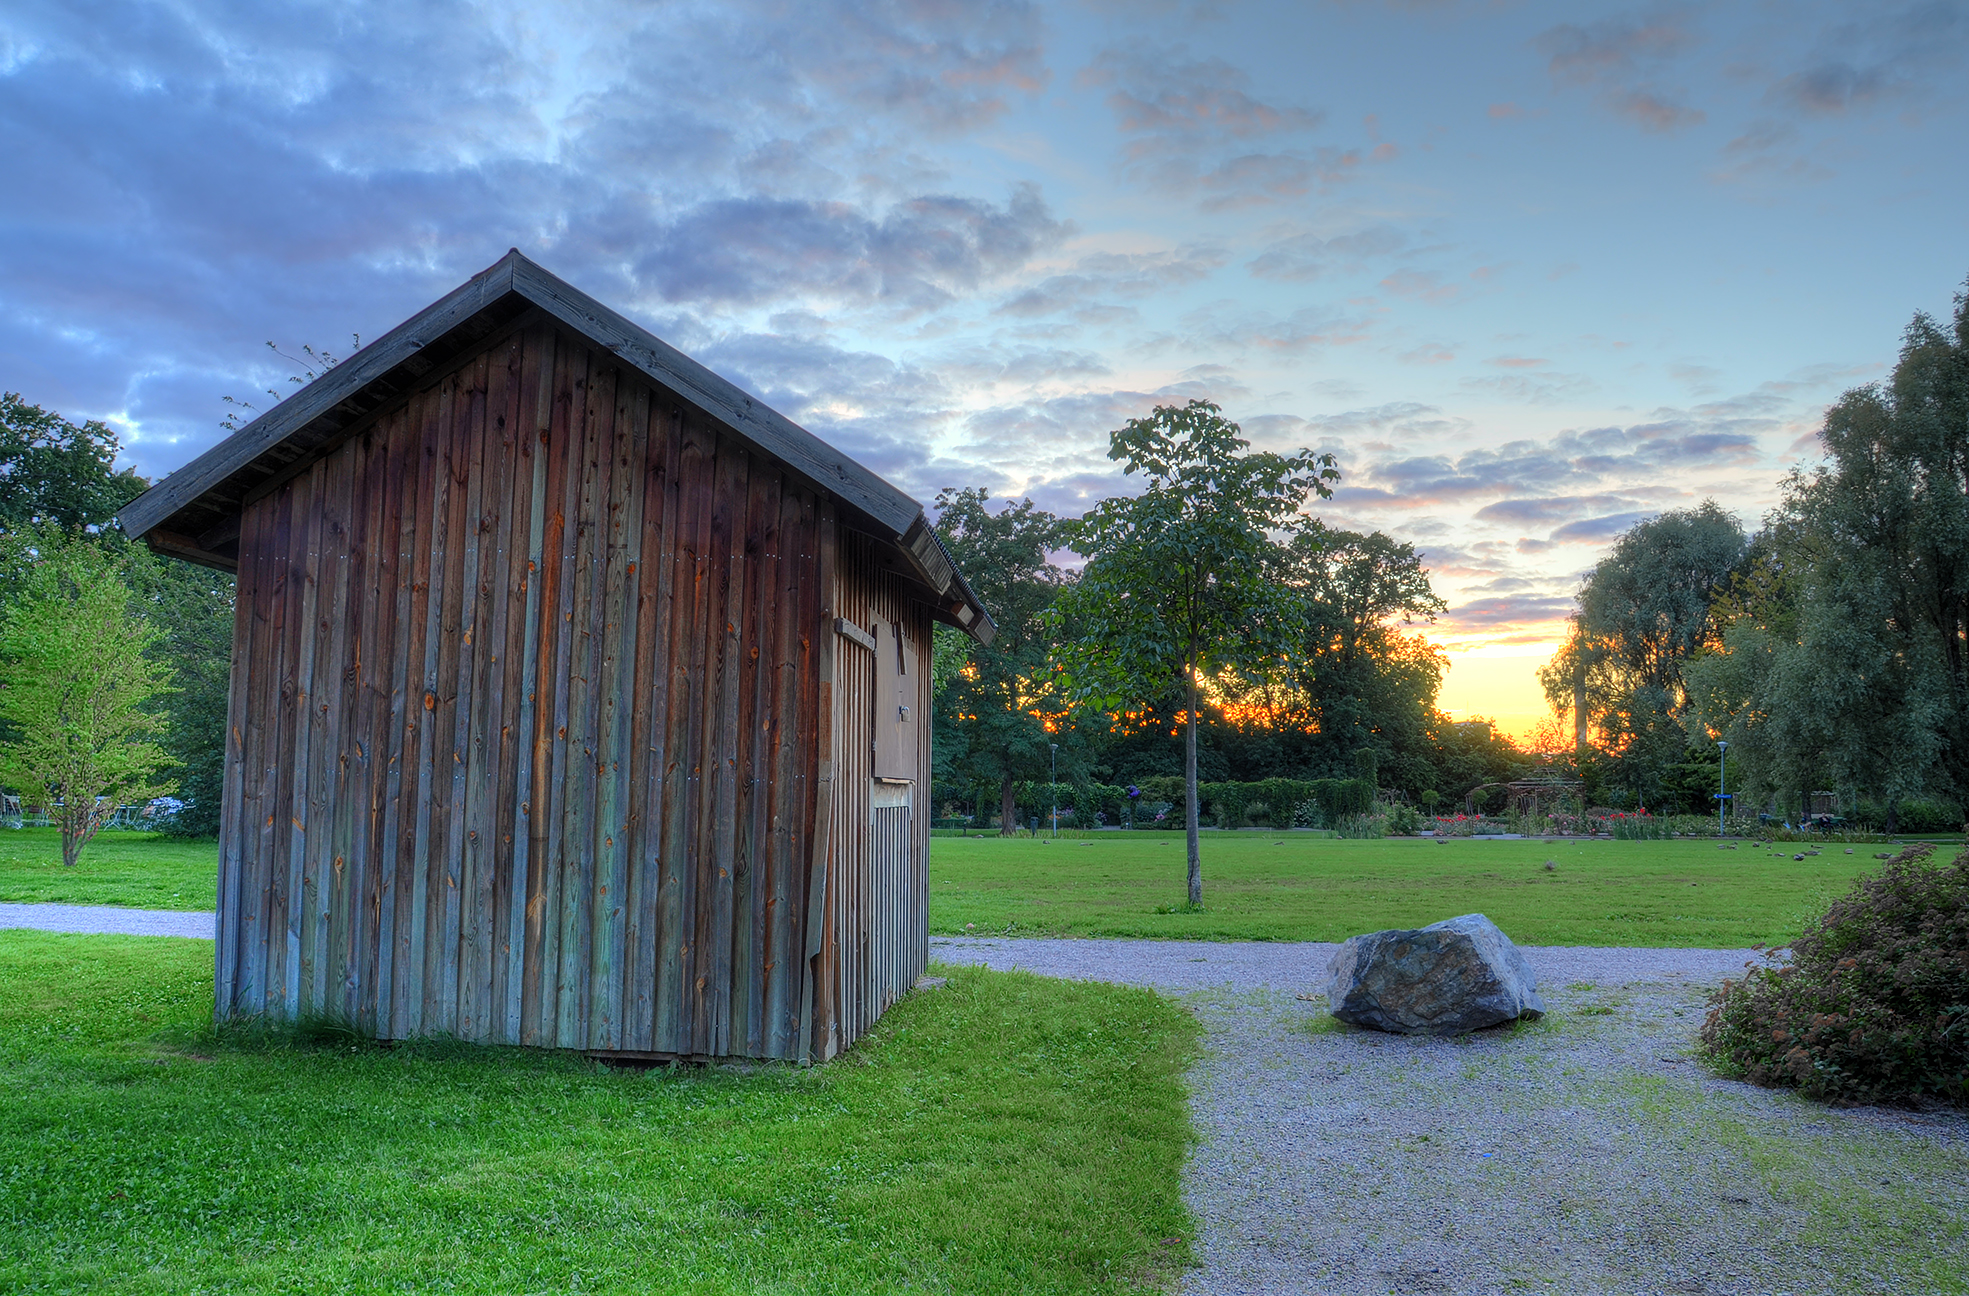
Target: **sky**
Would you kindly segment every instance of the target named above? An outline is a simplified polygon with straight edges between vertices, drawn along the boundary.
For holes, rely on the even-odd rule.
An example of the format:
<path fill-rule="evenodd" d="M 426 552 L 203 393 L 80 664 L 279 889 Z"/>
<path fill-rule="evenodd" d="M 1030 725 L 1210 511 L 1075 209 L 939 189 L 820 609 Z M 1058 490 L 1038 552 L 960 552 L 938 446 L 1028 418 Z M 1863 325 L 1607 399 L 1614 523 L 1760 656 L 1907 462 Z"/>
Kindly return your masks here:
<path fill-rule="evenodd" d="M 1815 461 L 1822 410 L 1844 390 L 1885 377 L 1913 312 L 1945 312 L 1969 265 L 1969 0 L 1645 5 L 1456 0 L 1174 3 L 810 0 L 800 3 L 326 4 L 10 0 L 0 28 L 0 386 L 72 418 L 110 421 L 140 472 L 160 477 L 222 438 L 227 396 L 267 406 L 306 345 L 338 353 L 387 329 L 516 246 L 928 502 L 945 486 L 979 486 L 1072 516 L 1130 484 L 1106 457 L 1108 432 L 1159 403 L 1214 399 L 1260 448 L 1331 450 L 1344 473 L 1326 521 L 1414 541 L 1451 610 L 1427 632 L 1452 654 L 1443 705 L 1522 733 L 1543 711 L 1532 672 L 1554 647 L 1581 576 L 1634 521 L 1713 497 L 1754 528 L 1789 469 Z"/>

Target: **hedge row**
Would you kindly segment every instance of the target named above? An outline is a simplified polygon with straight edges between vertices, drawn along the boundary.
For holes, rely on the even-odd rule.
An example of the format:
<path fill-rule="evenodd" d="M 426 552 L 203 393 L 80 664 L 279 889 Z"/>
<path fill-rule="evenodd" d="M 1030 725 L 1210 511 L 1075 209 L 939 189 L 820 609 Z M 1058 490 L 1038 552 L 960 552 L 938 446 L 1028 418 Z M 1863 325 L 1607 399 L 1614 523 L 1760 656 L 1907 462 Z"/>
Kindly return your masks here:
<path fill-rule="evenodd" d="M 1203 821 L 1218 827 L 1254 826 L 1284 828 L 1315 815 L 1325 822 L 1298 826 L 1323 826 L 1345 815 L 1366 813 L 1372 809 L 1377 794 L 1373 782 L 1363 779 L 1296 780 L 1279 778 L 1255 782 L 1204 782 L 1198 786 Z M 1127 787 L 1095 784 L 1075 789 L 1076 819 L 1084 826 L 1092 822 L 1092 812 L 1100 812 L 1107 823 L 1152 823 L 1157 810 L 1167 807 L 1161 826 L 1184 826 L 1185 795 L 1183 780 L 1176 777 L 1147 778 L 1135 786 L 1140 795 L 1132 798 Z"/>

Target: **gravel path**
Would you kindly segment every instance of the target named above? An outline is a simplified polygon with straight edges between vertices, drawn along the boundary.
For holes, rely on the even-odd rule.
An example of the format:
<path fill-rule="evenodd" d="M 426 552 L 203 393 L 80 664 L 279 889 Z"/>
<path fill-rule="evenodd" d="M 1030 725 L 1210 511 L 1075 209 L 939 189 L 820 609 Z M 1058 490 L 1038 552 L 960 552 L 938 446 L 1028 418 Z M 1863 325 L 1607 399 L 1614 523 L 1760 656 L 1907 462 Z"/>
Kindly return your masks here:
<path fill-rule="evenodd" d="M 54 932 L 184 937 L 214 940 L 216 915 L 210 912 L 193 912 L 82 905 L 0 903 L 0 929 L 23 928 Z"/>
<path fill-rule="evenodd" d="M 1206 1053 L 1191 1078 L 1200 1140 L 1186 1169 L 1185 1192 L 1201 1223 L 1198 1263 L 1183 1286 L 1190 1293 L 1496 1293 L 1528 1291 L 1741 1294 L 1964 1291 L 1969 1280 L 1969 1119 L 1872 1108 L 1841 1112 L 1715 1077 L 1690 1059 L 1709 989 L 1753 955 L 1745 951 L 1525 947 L 1550 1012 L 1544 1022 L 1452 1040 L 1393 1036 L 1342 1027 L 1299 993 L 1317 993 L 1333 945 L 1081 940 L 934 938 L 934 959 L 1142 985 L 1181 996 L 1206 1025 Z"/>

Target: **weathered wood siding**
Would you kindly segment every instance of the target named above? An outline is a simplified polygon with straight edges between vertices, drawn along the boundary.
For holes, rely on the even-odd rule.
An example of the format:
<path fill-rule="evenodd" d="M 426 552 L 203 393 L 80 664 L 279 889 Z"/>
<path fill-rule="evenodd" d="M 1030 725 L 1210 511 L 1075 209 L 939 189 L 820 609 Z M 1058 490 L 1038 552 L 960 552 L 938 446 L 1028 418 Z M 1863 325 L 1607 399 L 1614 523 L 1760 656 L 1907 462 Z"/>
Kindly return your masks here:
<path fill-rule="evenodd" d="M 845 635 L 834 636 L 832 781 L 823 936 L 816 973 L 815 1056 L 825 1058 L 857 1039 L 923 973 L 928 957 L 929 740 L 931 621 L 927 608 L 907 595 L 900 580 L 881 567 L 867 538 L 843 529 L 835 562 L 835 614 L 875 640 L 875 651 Z M 871 774 L 877 699 L 875 652 L 889 649 L 893 641 L 883 632 L 900 625 L 914 649 L 907 674 L 918 682 L 914 710 L 920 724 L 914 785 L 877 784 Z"/>
<path fill-rule="evenodd" d="M 725 433 L 707 416 L 557 325 L 525 323 L 364 425 L 331 452 L 248 503 L 242 521 L 221 879 L 217 983 L 219 1015 L 325 1015 L 349 1019 L 387 1039 L 442 1031 L 472 1040 L 656 1055 L 804 1056 L 815 1042 L 813 1004 L 839 997 L 808 979 L 829 956 L 806 921 L 829 855 L 819 784 L 832 748 L 831 505 Z"/>

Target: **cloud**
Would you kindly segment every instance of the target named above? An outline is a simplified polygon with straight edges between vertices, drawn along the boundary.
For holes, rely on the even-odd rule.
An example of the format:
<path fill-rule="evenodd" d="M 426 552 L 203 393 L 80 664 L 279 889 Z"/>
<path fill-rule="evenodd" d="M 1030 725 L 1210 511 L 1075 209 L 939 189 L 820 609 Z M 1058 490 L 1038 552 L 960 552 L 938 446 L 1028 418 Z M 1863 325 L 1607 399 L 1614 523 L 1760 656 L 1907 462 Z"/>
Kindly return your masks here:
<path fill-rule="evenodd" d="M 1869 108 L 1894 98 L 1924 94 L 1929 88 L 1926 78 L 1937 71 L 1955 80 L 1960 78 L 1960 56 L 1969 43 L 1969 9 L 1948 0 L 1920 0 L 1914 4 L 1867 6 L 1859 20 L 1834 25 L 1820 36 L 1804 66 L 1776 78 L 1765 93 L 1768 104 L 1807 116 L 1838 116 Z"/>
<path fill-rule="evenodd" d="M 1453 361 L 1456 357 L 1455 351 L 1445 344 L 1430 342 L 1418 346 L 1400 354 L 1397 359 L 1404 363 L 1418 365 L 1436 365 Z"/>
<path fill-rule="evenodd" d="M 1448 416 L 1438 407 L 1418 402 L 1398 401 L 1371 407 L 1318 416 L 1306 420 L 1307 426 L 1318 433 L 1331 436 L 1369 435 L 1385 439 L 1400 437 L 1417 438 L 1448 435 L 1467 427 L 1467 422 Z"/>
<path fill-rule="evenodd" d="M 957 187 L 917 146 L 989 124 L 1048 84 L 1042 19 L 1035 6 L 1006 0 L 961 6 L 905 0 L 655 7 L 577 0 L 567 25 L 543 32 L 527 12 L 440 0 L 329 25 L 295 4 L 158 6 L 107 0 L 86 10 L 10 10 L 0 42 L 0 145 L 20 183 L 0 203 L 10 232 L 0 243 L 0 351 L 11 374 L 89 375 L 46 384 L 73 413 L 123 418 L 139 469 L 156 474 L 219 437 L 220 393 L 246 396 L 285 377 L 260 343 L 329 343 L 386 329 L 515 245 L 686 346 L 730 333 L 734 321 L 701 319 L 769 306 L 884 319 L 920 315 L 995 289 L 1069 232 L 1031 185 L 982 194 Z"/>
<path fill-rule="evenodd" d="M 1546 525 L 1565 519 L 1576 518 L 1579 514 L 1624 507 L 1631 508 L 1639 502 L 1614 495 L 1588 495 L 1521 498 L 1503 500 L 1481 507 L 1473 516 L 1478 520 L 1523 526 Z"/>
<path fill-rule="evenodd" d="M 1437 624 L 1441 632 L 1479 632 L 1544 625 L 1563 620 L 1575 610 L 1575 600 L 1569 595 L 1503 595 L 1473 600 L 1453 606 Z"/>
<path fill-rule="evenodd" d="M 1277 354 L 1298 354 L 1313 350 L 1357 343 L 1367 336 L 1373 324 L 1368 316 L 1336 306 L 1309 306 L 1283 313 L 1220 304 L 1195 312 L 1184 318 L 1190 347 L 1220 347 Z"/>
<path fill-rule="evenodd" d="M 1492 376 L 1464 378 L 1459 385 L 1466 392 L 1528 405 L 1552 405 L 1580 399 L 1593 390 L 1595 385 L 1586 375 L 1543 372 L 1516 372 Z"/>
<path fill-rule="evenodd" d="M 1534 40 L 1533 47 L 1548 58 L 1548 69 L 1557 83 L 1594 88 L 1605 107 L 1651 131 L 1668 132 L 1703 122 L 1704 112 L 1679 102 L 1679 94 L 1660 88 L 1654 78 L 1699 43 L 1681 11 L 1661 8 L 1644 14 L 1620 15 L 1588 24 L 1562 24 L 1549 29 Z"/>
<path fill-rule="evenodd" d="M 1494 576 L 1498 570 L 1499 557 L 1490 544 L 1480 543 L 1467 547 L 1431 544 L 1420 547 L 1419 552 L 1425 566 L 1434 576 L 1461 579 L 1480 576 Z M 1404 530 L 1414 532 L 1414 524 L 1404 525 Z"/>
<path fill-rule="evenodd" d="M 1132 303 L 1168 289 L 1201 281 L 1223 264 L 1227 257 L 1220 248 L 1192 246 L 1159 253 L 1097 253 L 1079 258 L 1069 272 L 1049 276 L 1006 299 L 994 310 L 997 314 L 1033 318 L 1070 314 L 1086 323 L 1103 323 L 1133 315 Z"/>
<path fill-rule="evenodd" d="M 1275 105 L 1253 97 L 1249 75 L 1219 58 L 1191 58 L 1179 51 L 1137 42 L 1103 49 L 1075 79 L 1080 86 L 1107 90 L 1106 100 L 1122 138 L 1121 169 L 1126 179 L 1152 189 L 1193 199 L 1202 209 L 1211 211 L 1281 202 L 1339 183 L 1365 159 L 1360 149 L 1282 143 L 1308 134 L 1321 123 L 1320 114 L 1300 107 Z"/>
<path fill-rule="evenodd" d="M 1605 544 L 1611 541 L 1632 528 L 1637 523 L 1657 515 L 1658 511 L 1638 510 L 1605 515 L 1571 522 L 1553 531 L 1547 540 L 1552 544 L 1575 543 Z"/>
<path fill-rule="evenodd" d="M 798 296 L 896 306 L 911 311 L 933 310 L 1019 269 L 1066 234 L 1068 226 L 1053 218 L 1035 188 L 1022 184 L 1003 205 L 954 196 L 921 197 L 904 202 L 875 217 L 844 204 L 757 198 L 718 199 L 699 205 L 655 232 L 636 268 L 636 275 L 669 302 L 748 305 Z"/>
<path fill-rule="evenodd" d="M 1371 261 L 1399 252 L 1408 244 L 1407 236 L 1390 225 L 1380 224 L 1353 233 L 1324 238 L 1308 233 L 1276 241 L 1246 265 L 1253 277 L 1279 282 L 1307 282 L 1330 275 L 1357 272 Z"/>

